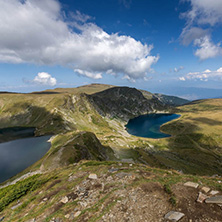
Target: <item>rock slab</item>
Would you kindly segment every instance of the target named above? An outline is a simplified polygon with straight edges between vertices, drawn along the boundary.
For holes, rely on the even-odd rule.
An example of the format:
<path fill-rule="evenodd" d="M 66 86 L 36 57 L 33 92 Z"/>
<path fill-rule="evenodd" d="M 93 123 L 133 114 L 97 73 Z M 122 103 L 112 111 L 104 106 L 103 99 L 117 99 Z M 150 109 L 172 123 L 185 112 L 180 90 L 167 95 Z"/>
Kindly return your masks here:
<path fill-rule="evenodd" d="M 210 188 L 208 187 L 202 187 L 201 190 L 206 193 L 208 193 L 210 190 Z"/>
<path fill-rule="evenodd" d="M 198 188 L 199 184 L 197 183 L 191 182 L 187 182 L 183 185 L 186 186 L 194 188 Z"/>
<path fill-rule="evenodd" d="M 172 211 L 168 212 L 165 216 L 165 219 L 175 222 L 179 221 L 181 218 L 185 216 L 183 213 L 174 211 Z"/>
<path fill-rule="evenodd" d="M 97 175 L 95 174 L 90 174 L 88 178 L 91 179 L 98 179 Z"/>
<path fill-rule="evenodd" d="M 218 204 L 222 204 L 222 196 L 213 196 L 215 197 L 211 197 L 205 200 L 206 203 L 213 203 Z"/>

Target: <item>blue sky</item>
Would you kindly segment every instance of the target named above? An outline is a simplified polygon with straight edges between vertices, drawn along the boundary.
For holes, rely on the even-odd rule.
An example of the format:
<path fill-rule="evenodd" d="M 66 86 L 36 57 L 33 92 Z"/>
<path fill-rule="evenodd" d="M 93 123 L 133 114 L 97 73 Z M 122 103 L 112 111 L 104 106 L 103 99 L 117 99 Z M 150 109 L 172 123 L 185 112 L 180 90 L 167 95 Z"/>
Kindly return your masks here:
<path fill-rule="evenodd" d="M 190 99 L 195 99 L 222 96 L 222 66 L 221 62 L 222 48 L 220 44 L 222 33 L 222 0 L 105 0 L 59 0 L 0 0 L 0 91 L 7 91 L 28 92 L 60 87 L 73 87 L 93 83 L 100 83 L 129 86 L 156 92 L 179 96 Z"/>

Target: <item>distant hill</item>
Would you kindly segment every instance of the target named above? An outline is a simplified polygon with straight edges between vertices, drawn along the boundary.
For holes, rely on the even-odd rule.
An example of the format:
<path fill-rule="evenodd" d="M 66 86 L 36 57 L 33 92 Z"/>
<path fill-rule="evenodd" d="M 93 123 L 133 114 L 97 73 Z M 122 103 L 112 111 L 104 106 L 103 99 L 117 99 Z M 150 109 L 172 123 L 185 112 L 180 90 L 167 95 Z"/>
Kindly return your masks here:
<path fill-rule="evenodd" d="M 158 98 L 158 100 L 165 104 L 172 106 L 178 106 L 186 104 L 190 102 L 190 101 L 179 97 L 166 95 L 157 93 L 155 93 L 154 96 Z"/>

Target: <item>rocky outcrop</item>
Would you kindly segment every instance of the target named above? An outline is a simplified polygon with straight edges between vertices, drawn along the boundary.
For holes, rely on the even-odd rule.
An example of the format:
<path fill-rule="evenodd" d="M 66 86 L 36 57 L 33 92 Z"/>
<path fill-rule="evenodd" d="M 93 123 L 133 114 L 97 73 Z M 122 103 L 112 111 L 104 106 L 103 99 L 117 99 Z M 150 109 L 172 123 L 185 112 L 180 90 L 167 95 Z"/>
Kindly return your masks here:
<path fill-rule="evenodd" d="M 145 98 L 143 94 L 138 90 L 134 88 L 124 87 L 114 87 L 109 89 L 108 89 L 101 92 L 90 95 L 88 95 L 89 100 L 94 106 L 100 115 L 109 117 L 110 118 L 118 118 L 126 121 L 132 118 L 140 115 L 158 111 L 162 111 L 167 109 L 167 106 L 160 102 L 157 98 L 153 97 L 149 99 Z"/>

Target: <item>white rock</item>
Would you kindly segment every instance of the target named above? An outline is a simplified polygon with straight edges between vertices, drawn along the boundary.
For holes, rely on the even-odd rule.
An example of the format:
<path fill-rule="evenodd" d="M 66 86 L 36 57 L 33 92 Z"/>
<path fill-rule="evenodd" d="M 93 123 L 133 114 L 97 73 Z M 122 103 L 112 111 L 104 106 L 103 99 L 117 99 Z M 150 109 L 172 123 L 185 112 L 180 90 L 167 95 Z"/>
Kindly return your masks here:
<path fill-rule="evenodd" d="M 219 193 L 219 191 L 213 190 L 210 192 L 210 195 L 215 195 Z"/>
<path fill-rule="evenodd" d="M 74 217 L 78 217 L 81 213 L 81 211 L 77 211 L 74 215 Z"/>
<path fill-rule="evenodd" d="M 70 216 L 70 214 L 66 214 L 65 217 L 66 218 L 68 219 Z"/>
<path fill-rule="evenodd" d="M 98 179 L 97 175 L 95 174 L 90 174 L 88 178 L 91 179 Z"/>
<path fill-rule="evenodd" d="M 199 184 L 197 183 L 191 182 L 187 182 L 183 185 L 186 186 L 194 188 L 198 188 Z"/>
<path fill-rule="evenodd" d="M 62 198 L 60 202 L 66 204 L 68 201 L 68 197 L 66 196 Z"/>

